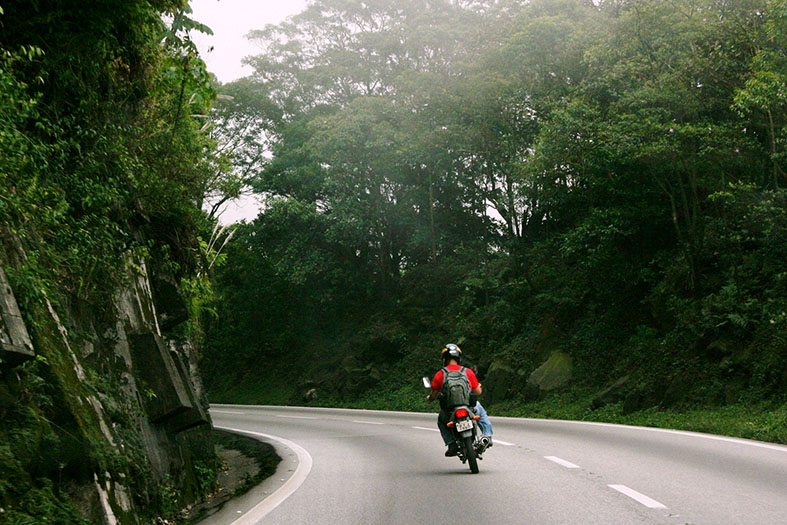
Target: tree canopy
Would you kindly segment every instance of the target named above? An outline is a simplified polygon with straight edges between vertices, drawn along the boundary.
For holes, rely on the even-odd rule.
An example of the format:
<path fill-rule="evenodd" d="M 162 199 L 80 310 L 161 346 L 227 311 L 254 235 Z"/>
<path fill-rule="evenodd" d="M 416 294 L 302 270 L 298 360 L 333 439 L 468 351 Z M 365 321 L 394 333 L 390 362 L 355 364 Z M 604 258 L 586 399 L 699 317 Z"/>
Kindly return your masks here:
<path fill-rule="evenodd" d="M 263 52 L 246 60 L 255 70 L 248 78 L 220 89 L 255 89 L 260 107 L 255 120 L 270 144 L 270 156 L 255 170 L 249 182 L 266 203 L 257 220 L 240 226 L 220 282 L 225 295 L 219 310 L 232 321 L 216 323 L 208 368 L 231 377 L 229 351 L 243 332 L 248 359 L 301 365 L 330 349 L 334 364 L 369 362 L 365 353 L 378 346 L 388 369 L 427 362 L 435 346 L 461 338 L 484 366 L 516 357 L 519 368 L 532 370 L 556 348 L 572 354 L 583 382 L 599 385 L 629 373 L 637 375 L 645 404 L 706 401 L 722 403 L 748 396 L 770 398 L 785 393 L 787 231 L 785 227 L 785 2 L 781 0 L 582 1 L 578 0 L 396 2 L 315 0 L 300 15 L 250 34 Z M 689 377 L 701 378 L 669 400 L 665 388 L 687 383 Z"/>

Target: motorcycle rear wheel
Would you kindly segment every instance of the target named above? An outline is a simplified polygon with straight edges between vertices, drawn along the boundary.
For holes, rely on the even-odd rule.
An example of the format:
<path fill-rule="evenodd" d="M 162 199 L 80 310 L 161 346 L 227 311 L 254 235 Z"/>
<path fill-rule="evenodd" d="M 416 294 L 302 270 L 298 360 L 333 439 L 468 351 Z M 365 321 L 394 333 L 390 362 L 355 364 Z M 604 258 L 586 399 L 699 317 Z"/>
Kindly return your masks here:
<path fill-rule="evenodd" d="M 468 436 L 463 439 L 463 447 L 465 452 L 465 456 L 469 464 L 470 469 L 473 474 L 478 473 L 479 471 L 475 450 L 473 444 L 473 440 L 472 436 Z"/>

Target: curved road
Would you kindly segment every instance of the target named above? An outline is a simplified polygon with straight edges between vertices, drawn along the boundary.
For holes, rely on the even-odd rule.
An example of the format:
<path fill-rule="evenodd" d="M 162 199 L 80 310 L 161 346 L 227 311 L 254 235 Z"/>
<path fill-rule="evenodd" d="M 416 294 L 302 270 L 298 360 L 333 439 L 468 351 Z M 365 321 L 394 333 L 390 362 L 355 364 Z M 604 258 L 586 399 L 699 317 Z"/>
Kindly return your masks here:
<path fill-rule="evenodd" d="M 594 423 L 492 417 L 496 445 L 487 451 L 476 476 L 455 458 L 445 458 L 434 414 L 260 406 L 212 405 L 211 412 L 215 426 L 250 433 L 275 445 L 283 460 L 275 476 L 201 523 L 208 524 L 252 523 L 279 524 L 401 524 L 464 523 L 527 524 L 787 524 L 787 446 L 702 434 Z"/>

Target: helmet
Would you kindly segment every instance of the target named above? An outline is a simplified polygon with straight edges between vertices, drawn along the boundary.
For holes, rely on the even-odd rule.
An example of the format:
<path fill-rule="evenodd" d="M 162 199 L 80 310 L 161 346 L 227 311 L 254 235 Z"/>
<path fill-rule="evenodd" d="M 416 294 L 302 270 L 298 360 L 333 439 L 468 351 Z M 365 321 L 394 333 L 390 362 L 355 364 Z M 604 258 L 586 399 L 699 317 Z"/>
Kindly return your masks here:
<path fill-rule="evenodd" d="M 456 360 L 458 364 L 461 364 L 462 352 L 460 348 L 456 344 L 450 343 L 445 346 L 442 350 L 442 357 L 444 365 L 448 364 L 448 362 L 452 359 Z"/>

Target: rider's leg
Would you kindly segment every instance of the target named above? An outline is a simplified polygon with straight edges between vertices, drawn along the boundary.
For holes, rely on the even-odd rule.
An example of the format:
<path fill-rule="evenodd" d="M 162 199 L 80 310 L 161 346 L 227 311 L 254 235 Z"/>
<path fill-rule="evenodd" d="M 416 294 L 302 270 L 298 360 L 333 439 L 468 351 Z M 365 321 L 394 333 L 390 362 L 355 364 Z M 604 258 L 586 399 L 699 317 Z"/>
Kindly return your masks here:
<path fill-rule="evenodd" d="M 476 402 L 474 410 L 480 417 L 478 422 L 482 432 L 482 435 L 491 437 L 493 434 L 492 424 L 486 411 L 480 402 Z"/>
<path fill-rule="evenodd" d="M 449 414 L 444 411 L 440 411 L 438 415 L 438 427 L 445 445 L 448 445 L 454 442 L 454 438 L 452 433 L 445 424 L 449 421 Z"/>
<path fill-rule="evenodd" d="M 447 412 L 441 411 L 438 416 L 438 425 L 443 441 L 448 447 L 444 456 L 452 457 L 457 455 L 458 444 L 455 441 L 452 432 L 447 428 L 446 424 L 449 420 L 449 415 Z"/>

